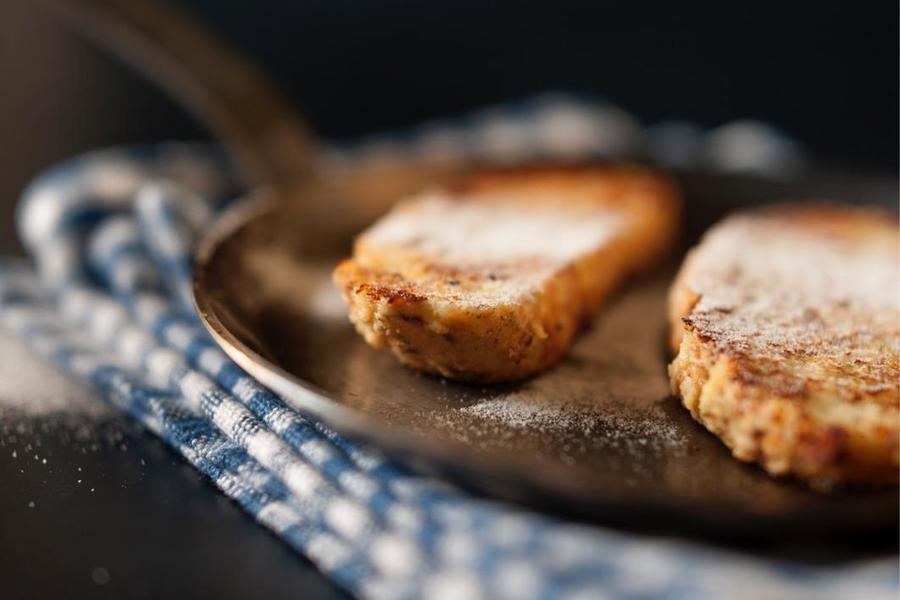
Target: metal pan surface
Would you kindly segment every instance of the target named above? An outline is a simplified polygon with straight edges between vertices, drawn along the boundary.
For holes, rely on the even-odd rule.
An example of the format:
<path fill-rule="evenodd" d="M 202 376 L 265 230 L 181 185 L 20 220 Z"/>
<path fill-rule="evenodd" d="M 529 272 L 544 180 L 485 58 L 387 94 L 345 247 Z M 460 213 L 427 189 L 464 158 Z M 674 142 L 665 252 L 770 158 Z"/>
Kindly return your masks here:
<path fill-rule="evenodd" d="M 423 375 L 398 364 L 388 353 L 371 350 L 354 331 L 329 276 L 338 259 L 347 255 L 354 232 L 314 221 L 289 204 L 276 203 L 259 194 L 224 215 L 199 249 L 193 292 L 200 315 L 219 344 L 238 364 L 297 408 L 325 422 L 339 432 L 375 444 L 415 469 L 449 475 L 463 485 L 493 496 L 606 522 L 728 536 L 768 539 L 867 536 L 897 530 L 897 490 L 856 489 L 823 496 L 795 482 L 772 479 L 757 468 L 735 460 L 717 438 L 695 423 L 668 390 L 665 303 L 668 287 L 686 248 L 709 226 L 730 211 L 784 198 L 822 198 L 894 206 L 898 183 L 892 178 L 814 171 L 801 179 L 777 182 L 747 177 L 678 173 L 685 195 L 684 240 L 665 265 L 628 283 L 606 305 L 562 361 L 546 373 L 514 385 L 474 387 Z"/>

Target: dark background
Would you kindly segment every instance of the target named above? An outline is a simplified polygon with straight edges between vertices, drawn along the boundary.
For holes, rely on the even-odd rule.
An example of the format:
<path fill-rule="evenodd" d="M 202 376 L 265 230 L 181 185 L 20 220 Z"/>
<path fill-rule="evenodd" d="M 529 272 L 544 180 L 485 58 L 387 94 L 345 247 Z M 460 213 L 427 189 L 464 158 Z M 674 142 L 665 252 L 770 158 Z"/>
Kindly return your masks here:
<path fill-rule="evenodd" d="M 343 0 L 178 0 L 178 4 L 246 52 L 273 78 L 322 135 L 341 137 L 400 126 L 554 88 L 601 96 L 621 105 L 648 125 L 669 118 L 685 118 L 710 127 L 745 116 L 772 122 L 802 142 L 819 160 L 897 172 L 898 159 L 898 3 L 894 1 L 602 2 Z M 46 13 L 41 2 L 1 2 L 0 19 L 0 249 L 13 247 L 10 206 L 34 172 L 64 157 L 92 147 L 123 142 L 203 137 L 205 132 L 166 97 L 116 61 L 56 23 Z"/>
<path fill-rule="evenodd" d="M 710 126 L 743 117 L 759 118 L 782 127 L 825 158 L 896 168 L 898 153 L 898 3 L 890 0 L 872 2 L 798 1 L 710 2 L 615 2 L 443 0 L 424 2 L 397 0 L 336 0 L 247 2 L 232 0 L 180 0 L 180 4 L 211 24 L 264 65 L 325 135 L 352 135 L 366 130 L 390 128 L 548 89 L 559 89 L 603 96 L 636 114 L 645 124 L 679 117 Z"/>

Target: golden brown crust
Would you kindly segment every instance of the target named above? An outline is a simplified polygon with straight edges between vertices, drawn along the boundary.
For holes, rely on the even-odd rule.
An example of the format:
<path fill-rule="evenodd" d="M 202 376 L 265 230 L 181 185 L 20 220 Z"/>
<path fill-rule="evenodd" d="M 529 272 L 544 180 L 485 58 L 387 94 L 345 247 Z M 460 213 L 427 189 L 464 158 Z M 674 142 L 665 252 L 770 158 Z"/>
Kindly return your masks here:
<path fill-rule="evenodd" d="M 759 464 L 774 475 L 792 474 L 822 489 L 843 482 L 897 483 L 900 458 L 900 315 L 898 311 L 898 245 L 900 241 L 896 219 L 876 211 L 817 204 L 788 204 L 730 218 L 712 229 L 700 245 L 689 254 L 671 290 L 669 304 L 673 346 L 679 352 L 669 368 L 673 389 L 696 419 L 722 438 L 737 458 Z"/>
<path fill-rule="evenodd" d="M 610 291 L 628 273 L 653 261 L 671 243 L 677 218 L 678 195 L 672 182 L 648 171 L 626 167 L 533 168 L 479 173 L 451 189 L 424 195 L 400 206 L 356 241 L 353 258 L 341 262 L 333 276 L 350 308 L 350 319 L 373 347 L 388 347 L 406 365 L 455 379 L 483 382 L 507 381 L 525 377 L 546 368 L 561 356 L 580 327 Z M 488 223 L 479 240 L 488 249 L 479 253 L 465 231 L 446 234 L 455 247 L 434 249 L 428 236 L 436 233 L 423 223 L 455 213 L 456 207 L 490 218 L 515 221 L 533 215 L 562 216 L 574 222 L 596 220 L 602 230 L 603 219 L 614 217 L 614 230 L 565 260 L 555 255 L 551 239 L 550 253 L 529 252 L 529 240 L 518 239 L 498 223 Z M 407 229 L 421 230 L 423 239 L 408 236 L 400 243 L 391 239 L 383 231 L 405 217 Z M 537 232 L 565 243 L 567 232 L 564 221 Z M 494 234 L 507 240 L 492 244 L 488 238 Z M 429 213 L 429 202 L 443 203 Z"/>

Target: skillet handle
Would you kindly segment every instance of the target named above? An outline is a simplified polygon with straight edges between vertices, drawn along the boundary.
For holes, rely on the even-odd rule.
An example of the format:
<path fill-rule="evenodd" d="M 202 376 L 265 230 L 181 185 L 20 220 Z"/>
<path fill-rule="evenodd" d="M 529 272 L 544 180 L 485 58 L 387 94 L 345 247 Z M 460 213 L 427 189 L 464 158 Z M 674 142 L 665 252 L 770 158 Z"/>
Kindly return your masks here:
<path fill-rule="evenodd" d="M 286 188 L 308 179 L 313 169 L 313 136 L 283 96 L 248 62 L 216 35 L 195 23 L 165 0 L 44 0 L 46 4 L 67 21 L 157 83 L 227 144 L 248 183 Z"/>

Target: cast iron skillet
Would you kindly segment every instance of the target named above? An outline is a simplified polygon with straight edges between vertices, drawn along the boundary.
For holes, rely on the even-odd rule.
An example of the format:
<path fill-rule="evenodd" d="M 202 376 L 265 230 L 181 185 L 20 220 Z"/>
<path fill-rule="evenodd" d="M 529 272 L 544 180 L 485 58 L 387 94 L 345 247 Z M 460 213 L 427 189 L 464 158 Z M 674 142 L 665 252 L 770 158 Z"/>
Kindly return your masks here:
<path fill-rule="evenodd" d="M 236 362 L 298 409 L 322 420 L 343 434 L 373 442 L 413 468 L 441 472 L 468 487 L 490 495 L 602 521 L 756 539 L 796 537 L 864 536 L 897 530 L 897 490 L 846 490 L 828 495 L 812 492 L 796 482 L 772 479 L 757 468 L 735 461 L 718 439 L 697 425 L 669 392 L 667 377 L 665 295 L 686 246 L 726 212 L 784 198 L 825 197 L 889 205 L 895 200 L 896 181 L 820 172 L 796 181 L 782 183 L 750 178 L 692 173 L 678 174 L 686 194 L 685 241 L 658 270 L 635 279 L 610 301 L 560 364 L 543 374 L 515 385 L 481 387 L 449 382 L 404 368 L 387 353 L 368 348 L 349 323 L 341 300 L 329 279 L 336 261 L 347 255 L 353 231 L 340 228 L 341 218 L 316 222 L 297 214 L 292 204 L 275 201 L 260 193 L 224 216 L 200 248 L 195 274 L 194 297 L 202 319 L 217 341 Z"/>

